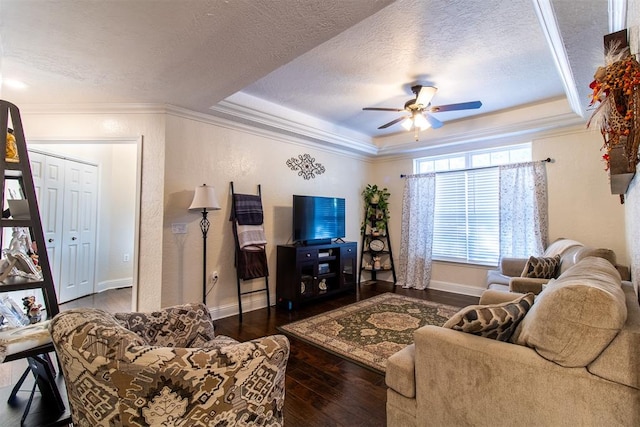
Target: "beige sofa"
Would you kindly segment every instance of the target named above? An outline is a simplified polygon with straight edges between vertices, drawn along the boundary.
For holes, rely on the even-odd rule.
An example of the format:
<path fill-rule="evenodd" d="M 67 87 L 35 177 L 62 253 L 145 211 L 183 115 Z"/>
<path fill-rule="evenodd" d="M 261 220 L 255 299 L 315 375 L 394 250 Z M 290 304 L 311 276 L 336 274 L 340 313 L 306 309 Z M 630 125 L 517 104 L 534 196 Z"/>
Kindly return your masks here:
<path fill-rule="evenodd" d="M 545 287 L 506 342 L 442 327 L 426 326 L 416 331 L 414 344 L 393 355 L 388 361 L 386 375 L 387 393 L 387 426 L 505 426 L 524 425 L 557 426 L 640 426 L 640 308 L 637 295 L 629 282 L 621 282 L 619 273 L 607 260 L 588 256 Z M 503 303 L 521 295 L 516 293 L 486 290 L 480 301 L 481 305 Z"/>
<path fill-rule="evenodd" d="M 530 258 L 518 258 L 506 257 L 501 259 L 497 269 L 487 271 L 487 289 L 491 289 L 524 293 L 531 292 L 538 294 L 542 289 L 542 285 L 546 284 L 551 278 L 556 278 L 582 259 L 591 256 L 601 257 L 608 260 L 620 273 L 622 280 L 630 280 L 630 273 L 628 267 L 617 264 L 615 252 L 609 249 L 588 247 L 579 242 L 574 240 L 561 238 L 550 244 L 541 256 L 546 258 L 560 256 L 560 263 L 552 277 L 539 278 L 535 277 L 521 277 Z"/>

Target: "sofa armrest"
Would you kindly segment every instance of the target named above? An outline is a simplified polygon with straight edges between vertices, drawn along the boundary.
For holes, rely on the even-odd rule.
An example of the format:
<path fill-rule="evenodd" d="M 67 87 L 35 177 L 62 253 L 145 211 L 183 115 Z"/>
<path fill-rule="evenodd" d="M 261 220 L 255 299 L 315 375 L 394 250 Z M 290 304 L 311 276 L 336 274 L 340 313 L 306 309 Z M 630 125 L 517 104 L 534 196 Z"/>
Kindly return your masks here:
<path fill-rule="evenodd" d="M 202 347 L 208 342 L 214 339 L 215 335 L 214 326 L 208 309 L 203 303 L 192 303 L 169 307 L 153 312 L 141 313 L 137 312 L 117 313 L 113 315 L 118 323 L 141 337 L 150 345 L 166 347 Z"/>
<path fill-rule="evenodd" d="M 624 281 L 630 281 L 631 277 L 630 268 L 627 266 L 619 264 L 615 264 L 614 266 L 621 276 L 621 280 Z"/>
<path fill-rule="evenodd" d="M 614 425 L 630 419 L 638 400 L 637 391 L 613 382 L 604 380 L 590 374 L 583 368 L 566 368 L 542 358 L 531 348 L 481 337 L 435 326 L 426 326 L 415 332 L 415 364 L 417 413 L 422 421 L 418 421 L 417 425 L 517 425 L 535 416 L 536 425 Z"/>
<path fill-rule="evenodd" d="M 513 292 L 499 291 L 501 290 L 486 289 L 482 294 L 479 301 L 478 305 L 500 304 L 506 302 L 513 301 L 524 294 Z"/>
<path fill-rule="evenodd" d="M 524 269 L 529 258 L 512 258 L 506 257 L 500 259 L 500 270 L 502 274 L 511 277 L 519 277 Z"/>
<path fill-rule="evenodd" d="M 549 282 L 549 279 L 532 278 L 524 277 L 514 277 L 510 279 L 509 288 L 511 292 L 527 293 L 531 292 L 537 295 L 542 291 L 543 286 Z"/>
<path fill-rule="evenodd" d="M 385 376 L 385 382 L 387 386 L 402 395 L 408 398 L 415 398 L 415 345 L 411 344 L 391 356 L 387 361 Z"/>

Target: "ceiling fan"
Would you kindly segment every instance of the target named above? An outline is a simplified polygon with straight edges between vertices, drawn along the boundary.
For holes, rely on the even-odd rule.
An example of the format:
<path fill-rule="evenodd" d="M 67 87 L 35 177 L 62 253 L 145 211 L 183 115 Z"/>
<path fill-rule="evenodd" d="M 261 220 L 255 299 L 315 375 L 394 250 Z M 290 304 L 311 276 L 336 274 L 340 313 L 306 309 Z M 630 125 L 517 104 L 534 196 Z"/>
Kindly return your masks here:
<path fill-rule="evenodd" d="M 436 129 L 442 127 L 444 123 L 434 117 L 430 113 L 472 109 L 480 108 L 483 104 L 479 101 L 474 101 L 436 106 L 431 106 L 431 101 L 437 91 L 437 87 L 429 86 L 415 85 L 410 88 L 416 97 L 406 102 L 403 109 L 370 107 L 363 108 L 363 110 L 374 111 L 391 111 L 402 112 L 404 111 L 409 114 L 393 120 L 377 128 L 384 129 L 402 121 L 402 126 L 407 130 L 415 129 L 416 133 L 416 140 L 418 130 L 424 130 L 430 127 Z"/>

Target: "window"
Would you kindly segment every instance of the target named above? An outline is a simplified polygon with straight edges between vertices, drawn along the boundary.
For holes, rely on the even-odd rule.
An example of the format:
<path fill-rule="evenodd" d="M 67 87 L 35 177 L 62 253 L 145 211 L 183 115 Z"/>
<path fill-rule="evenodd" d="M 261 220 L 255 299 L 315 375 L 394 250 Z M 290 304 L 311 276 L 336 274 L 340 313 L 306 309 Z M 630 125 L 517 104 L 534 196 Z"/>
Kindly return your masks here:
<path fill-rule="evenodd" d="M 496 165 L 531 161 L 531 150 L 530 143 L 508 147 L 418 159 L 414 161 L 414 173 L 423 173 L 436 172 L 436 192 L 434 226 L 433 258 L 438 260 L 489 265 L 497 264 L 499 257 L 499 194 L 498 171 Z"/>

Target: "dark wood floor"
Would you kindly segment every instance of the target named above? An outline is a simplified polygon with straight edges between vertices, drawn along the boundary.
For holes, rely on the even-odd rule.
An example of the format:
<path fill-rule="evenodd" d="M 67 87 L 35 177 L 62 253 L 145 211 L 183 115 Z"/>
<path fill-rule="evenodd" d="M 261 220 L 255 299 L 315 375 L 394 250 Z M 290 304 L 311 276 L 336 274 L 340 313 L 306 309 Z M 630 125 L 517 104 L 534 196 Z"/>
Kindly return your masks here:
<path fill-rule="evenodd" d="M 286 375 L 285 422 L 287 427 L 298 426 L 386 426 L 385 406 L 386 394 L 384 376 L 295 339 L 291 339 L 291 352 Z M 237 315 L 215 321 L 217 333 L 230 336 L 241 341 L 245 341 L 267 335 L 279 333 L 276 328 L 281 325 L 308 317 L 386 292 L 394 291 L 392 284 L 383 282 L 361 285 L 360 292 L 346 294 L 327 300 L 308 305 L 294 312 L 279 308 L 263 309 L 245 313 L 241 324 Z M 105 292 L 61 305 L 62 310 L 80 306 L 95 306 L 113 312 L 130 310 L 131 293 L 130 288 Z M 478 298 L 431 290 L 419 291 L 395 287 L 395 291 L 400 294 L 457 306 L 464 306 L 478 303 Z M 20 405 L 7 406 L 5 412 L 0 405 L 0 426 L 18 426 L 21 412 Z M 0 389 L 0 400 L 8 397 L 12 386 L 3 385 Z M 18 367 L 13 374 L 19 376 L 24 369 Z M 37 398 L 34 402 L 34 410 L 38 411 L 38 405 Z"/>

